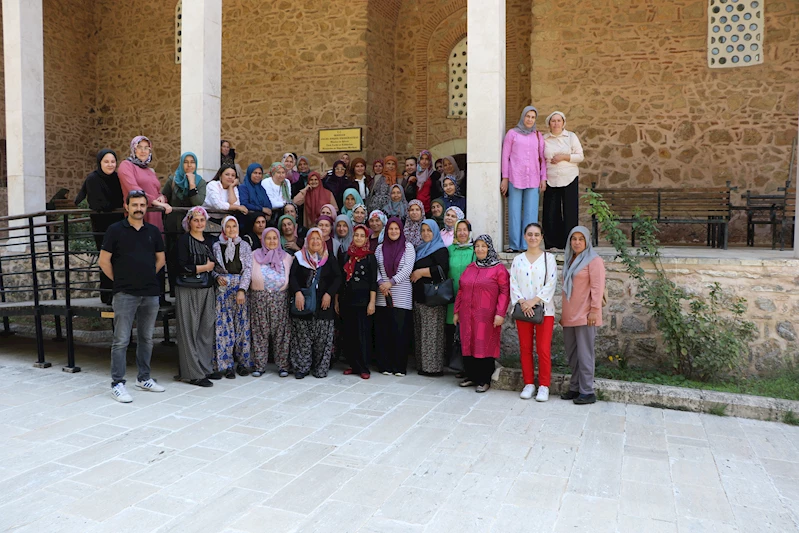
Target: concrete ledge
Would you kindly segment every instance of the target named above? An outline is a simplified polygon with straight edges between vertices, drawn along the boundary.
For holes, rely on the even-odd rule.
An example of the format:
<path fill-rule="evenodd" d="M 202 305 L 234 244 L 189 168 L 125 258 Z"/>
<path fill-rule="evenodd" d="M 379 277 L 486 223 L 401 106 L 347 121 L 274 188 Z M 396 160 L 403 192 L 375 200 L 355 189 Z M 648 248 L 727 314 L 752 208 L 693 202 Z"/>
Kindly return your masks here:
<path fill-rule="evenodd" d="M 609 401 L 696 412 L 722 412 L 726 415 L 759 420 L 782 421 L 784 414 L 790 411 L 799 414 L 799 401 L 795 401 L 757 396 L 643 383 L 622 381 L 597 378 L 594 387 L 604 400 Z M 521 370 L 498 366 L 492 377 L 492 386 L 501 390 L 521 391 L 523 384 Z M 569 375 L 553 374 L 550 390 L 553 395 L 568 391 Z"/>

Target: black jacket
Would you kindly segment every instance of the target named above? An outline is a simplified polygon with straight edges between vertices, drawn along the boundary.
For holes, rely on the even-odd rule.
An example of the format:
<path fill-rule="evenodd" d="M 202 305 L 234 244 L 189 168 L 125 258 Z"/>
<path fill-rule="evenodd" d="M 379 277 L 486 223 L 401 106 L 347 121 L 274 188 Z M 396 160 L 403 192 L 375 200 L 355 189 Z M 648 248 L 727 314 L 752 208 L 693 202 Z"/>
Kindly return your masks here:
<path fill-rule="evenodd" d="M 307 315 L 294 318 L 310 319 L 312 316 L 318 319 L 327 320 L 333 319 L 335 315 L 334 304 L 334 296 L 339 290 L 342 279 L 341 271 L 337 263 L 335 258 L 331 255 L 323 266 L 322 265 L 316 293 L 317 304 L 315 313 L 312 315 Z M 295 259 L 291 267 L 289 279 L 289 289 L 292 296 L 302 288 L 307 288 L 313 277 L 314 271 L 303 266 Z M 329 294 L 331 298 L 331 302 L 330 307 L 326 310 L 321 310 L 321 305 L 324 294 Z"/>

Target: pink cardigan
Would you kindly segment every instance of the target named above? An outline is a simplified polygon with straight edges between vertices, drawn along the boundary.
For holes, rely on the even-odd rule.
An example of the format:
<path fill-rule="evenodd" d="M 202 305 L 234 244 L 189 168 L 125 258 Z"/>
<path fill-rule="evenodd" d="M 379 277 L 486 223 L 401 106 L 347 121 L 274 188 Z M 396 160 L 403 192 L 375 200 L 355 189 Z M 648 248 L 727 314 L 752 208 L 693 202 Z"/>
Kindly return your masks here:
<path fill-rule="evenodd" d="M 127 198 L 128 193 L 132 190 L 143 190 L 147 197 L 148 207 L 152 207 L 152 202 L 161 196 L 161 184 L 154 170 L 150 168 L 141 168 L 126 160 L 125 160 L 120 163 L 118 170 L 119 181 L 123 192 L 123 198 Z M 145 216 L 145 221 L 156 226 L 162 232 L 164 231 L 162 213 L 160 212 L 148 212 Z"/>
<path fill-rule="evenodd" d="M 261 266 L 253 257 L 253 264 L 250 285 L 250 290 L 262 291 L 265 290 L 265 285 L 264 278 L 261 271 Z M 283 259 L 284 271 L 284 278 L 283 285 L 280 287 L 279 292 L 283 292 L 288 288 L 289 280 L 289 275 L 294 256 L 288 253 Z"/>
<path fill-rule="evenodd" d="M 597 327 L 602 326 L 602 301 L 605 284 L 605 270 L 604 263 L 601 257 L 597 257 L 573 277 L 571 298 L 567 299 L 565 293 L 563 294 L 561 324 L 563 327 L 587 326 L 587 317 L 589 312 L 593 311 L 598 314 Z"/>
<path fill-rule="evenodd" d="M 544 153 L 545 143 L 541 134 L 537 131 L 527 135 L 519 133 L 514 128 L 507 132 L 503 143 L 501 167 L 501 178 L 508 178 L 515 188 L 520 189 L 536 188 L 547 179 L 546 168 L 546 161 Z"/>

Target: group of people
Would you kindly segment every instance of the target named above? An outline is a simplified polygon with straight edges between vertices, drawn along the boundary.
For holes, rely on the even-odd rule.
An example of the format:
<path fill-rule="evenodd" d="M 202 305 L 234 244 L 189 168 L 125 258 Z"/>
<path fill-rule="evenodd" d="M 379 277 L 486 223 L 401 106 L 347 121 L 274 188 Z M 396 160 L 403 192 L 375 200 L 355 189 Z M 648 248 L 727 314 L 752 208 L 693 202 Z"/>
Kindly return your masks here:
<path fill-rule="evenodd" d="M 117 166 L 113 150 L 98 153 L 98 168 L 86 180 L 89 203 L 105 225 L 99 261 L 106 284 L 112 285 L 115 328 L 112 349 L 112 395 L 121 402 L 133 401 L 124 384 L 124 356 L 134 318 L 138 321 L 137 388 L 148 391 L 164 391 L 149 375 L 152 332 L 165 284 L 164 264 L 175 296 L 180 371 L 176 379 L 207 388 L 217 379 L 262 375 L 273 360 L 280 376 L 325 378 L 337 353 L 350 364 L 344 372 L 368 379 L 373 369 L 387 375 L 405 376 L 412 351 L 419 375 L 442 376 L 446 367 L 457 369 L 461 386 L 486 392 L 500 351 L 501 330 L 510 303 L 531 317 L 537 306 L 544 310 L 540 324 L 517 320 L 525 387 L 520 396 L 527 399 L 535 393 L 534 350 L 539 358 L 538 401 L 548 400 L 557 265 L 553 255 L 541 249 L 547 234 L 536 218 L 520 230 L 524 246 L 511 239 L 511 249 L 521 251 L 508 272 L 487 233 L 475 237 L 465 212 L 465 177 L 452 157 L 437 161 L 424 149 L 417 158 L 408 158 L 401 176 L 394 155 L 374 163 L 372 177 L 366 173 L 366 160 L 343 155 L 325 176 L 311 170 L 307 158 L 288 153 L 267 169 L 254 162 L 243 173 L 227 140 L 222 142 L 221 167 L 209 183 L 197 174 L 197 156 L 184 152 L 176 170 L 162 186 L 151 167 L 152 144 L 145 136 L 132 139 L 130 156 Z M 573 379 L 568 397 L 579 403 L 593 403 L 593 341 L 600 322 L 605 268 L 593 249 L 587 228 L 569 228 L 564 269 L 562 326 Z M 527 184 L 545 189 L 547 163 L 562 153 L 547 159 L 539 133 L 534 130 L 535 109 L 524 109 L 519 125 L 506 136 L 500 185 L 514 203 L 518 193 L 527 210 Z M 127 217 L 115 222 L 109 213 L 123 196 Z M 543 161 L 531 157 L 530 139 L 536 139 Z M 221 225 L 218 239 L 207 230 L 209 219 Z M 532 168 L 539 179 L 531 181 L 523 174 Z M 566 121 L 557 111 L 546 122 Z"/>

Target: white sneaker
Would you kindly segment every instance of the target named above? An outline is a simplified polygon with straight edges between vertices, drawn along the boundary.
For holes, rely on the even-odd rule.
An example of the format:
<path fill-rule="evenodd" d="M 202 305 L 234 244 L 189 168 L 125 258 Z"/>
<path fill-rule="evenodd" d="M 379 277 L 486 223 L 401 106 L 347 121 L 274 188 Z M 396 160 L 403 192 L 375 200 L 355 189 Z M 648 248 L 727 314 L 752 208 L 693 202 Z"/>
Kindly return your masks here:
<path fill-rule="evenodd" d="M 526 400 L 531 399 L 533 395 L 535 390 L 535 386 L 532 384 L 526 384 L 520 394 L 520 398 Z"/>
<path fill-rule="evenodd" d="M 164 392 L 165 388 L 157 383 L 151 378 L 143 382 L 137 381 L 135 385 L 138 389 L 145 391 L 156 392 Z"/>
<path fill-rule="evenodd" d="M 537 402 L 544 402 L 548 401 L 549 397 L 549 387 L 545 386 L 540 386 L 538 390 L 538 392 L 535 399 Z"/>
<path fill-rule="evenodd" d="M 124 403 L 129 403 L 133 401 L 133 399 L 127 391 L 124 383 L 119 383 L 111 388 L 111 393 L 113 398 L 119 402 Z"/>

